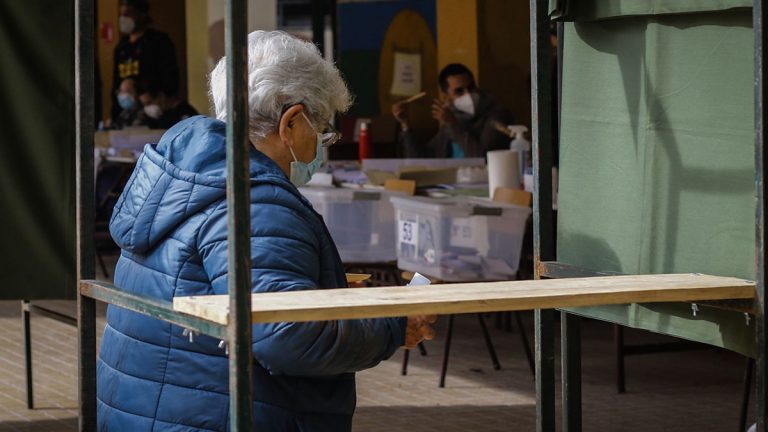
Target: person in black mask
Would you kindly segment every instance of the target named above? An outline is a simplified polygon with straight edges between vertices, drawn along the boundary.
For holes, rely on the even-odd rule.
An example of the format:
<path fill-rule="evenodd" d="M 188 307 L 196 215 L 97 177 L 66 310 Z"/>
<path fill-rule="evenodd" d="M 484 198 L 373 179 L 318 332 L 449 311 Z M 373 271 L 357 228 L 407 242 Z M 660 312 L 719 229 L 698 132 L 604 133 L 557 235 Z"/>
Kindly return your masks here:
<path fill-rule="evenodd" d="M 143 87 L 148 88 L 156 88 L 168 95 L 178 95 L 179 73 L 174 45 L 166 33 L 150 28 L 149 4 L 147 0 L 120 0 L 120 7 L 119 28 L 122 36 L 114 51 L 113 81 L 111 119 L 116 120 L 120 114 L 122 109 L 117 98 L 120 84 L 127 78 L 131 78 Z"/>
<path fill-rule="evenodd" d="M 405 157 L 411 158 L 420 157 L 451 158 L 484 157 L 487 151 L 509 148 L 509 137 L 499 132 L 499 125 L 512 124 L 512 116 L 507 110 L 499 106 L 488 94 L 477 88 L 472 72 L 463 64 L 453 63 L 443 68 L 439 75 L 439 83 L 443 96 L 440 100 L 436 100 L 432 106 L 432 115 L 439 123 L 438 133 L 427 143 L 417 142 L 409 131 L 407 104 L 402 102 L 393 105 L 392 112 L 401 127 L 400 143 L 404 149 Z"/>

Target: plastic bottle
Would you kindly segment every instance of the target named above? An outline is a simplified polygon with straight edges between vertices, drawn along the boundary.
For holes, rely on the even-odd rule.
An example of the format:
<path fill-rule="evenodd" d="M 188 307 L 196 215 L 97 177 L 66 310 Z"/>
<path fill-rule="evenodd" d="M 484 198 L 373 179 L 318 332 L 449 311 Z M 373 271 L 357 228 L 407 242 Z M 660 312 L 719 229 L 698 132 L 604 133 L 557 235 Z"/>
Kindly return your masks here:
<path fill-rule="evenodd" d="M 527 171 L 529 157 L 531 150 L 531 144 L 525 137 L 525 133 L 528 133 L 528 128 L 523 125 L 512 125 L 507 127 L 510 133 L 513 138 L 510 144 L 510 150 L 518 152 L 518 160 L 519 168 L 518 172 L 520 177 L 518 184 L 522 185 L 524 182 L 523 176 Z"/>
<path fill-rule="evenodd" d="M 370 137 L 368 129 L 368 121 L 361 121 L 360 126 L 358 139 L 359 145 L 359 161 L 373 157 L 373 152 L 372 145 L 370 141 Z"/>

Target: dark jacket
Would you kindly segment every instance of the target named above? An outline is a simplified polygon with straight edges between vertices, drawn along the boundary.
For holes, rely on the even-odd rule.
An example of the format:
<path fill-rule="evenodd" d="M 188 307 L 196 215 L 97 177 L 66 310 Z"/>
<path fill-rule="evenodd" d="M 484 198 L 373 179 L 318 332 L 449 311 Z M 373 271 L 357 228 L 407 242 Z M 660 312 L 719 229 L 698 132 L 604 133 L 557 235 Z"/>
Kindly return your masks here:
<path fill-rule="evenodd" d="M 150 28 L 136 41 L 131 43 L 128 34 L 122 37 L 115 48 L 114 55 L 111 118 L 115 119 L 119 116 L 121 109 L 117 101 L 116 95 L 122 81 L 127 78 L 132 78 L 137 81 L 137 88 L 140 92 L 150 90 L 163 92 L 168 95 L 177 95 L 179 88 L 179 72 L 175 48 L 167 34 Z"/>
<path fill-rule="evenodd" d="M 159 118 L 155 119 L 145 116 L 145 122 L 148 127 L 152 129 L 168 129 L 177 123 L 181 121 L 199 114 L 188 102 L 181 100 L 173 107 L 163 112 Z"/>
<path fill-rule="evenodd" d="M 464 157 L 471 158 L 484 157 L 487 152 L 493 150 L 509 149 L 510 139 L 496 130 L 493 124 L 494 120 L 505 126 L 512 123 L 512 117 L 508 110 L 501 107 L 486 93 L 480 92 L 480 99 L 475 110 L 475 116 L 469 117 L 451 107 L 458 120 L 454 125 L 445 124 L 440 127 L 436 135 L 426 143 L 418 141 L 410 131 L 402 132 L 400 138 L 400 143 L 406 158 L 453 158 L 453 142 L 457 143 L 464 153 Z"/>
<path fill-rule="evenodd" d="M 179 123 L 168 131 L 157 146 L 147 145 L 127 186 L 117 204 L 110 225 L 111 234 L 122 250 L 115 274 L 115 286 L 130 293 L 171 302 L 175 296 L 227 294 L 227 238 L 225 188 L 225 123 L 198 115 Z M 110 305 L 97 367 L 99 431 L 228 431 L 228 359 L 218 340 L 200 334 L 192 344 L 179 327 Z M 355 385 L 354 372 L 371 367 L 392 355 L 404 342 L 406 318 L 299 323 L 258 324 L 253 326 L 254 384 L 254 409 L 257 431 L 350 431 L 351 417 L 355 407 Z M 251 150 L 251 274 L 254 292 L 311 290 L 346 286 L 344 270 L 339 255 L 323 221 L 274 163 L 262 153 Z"/>

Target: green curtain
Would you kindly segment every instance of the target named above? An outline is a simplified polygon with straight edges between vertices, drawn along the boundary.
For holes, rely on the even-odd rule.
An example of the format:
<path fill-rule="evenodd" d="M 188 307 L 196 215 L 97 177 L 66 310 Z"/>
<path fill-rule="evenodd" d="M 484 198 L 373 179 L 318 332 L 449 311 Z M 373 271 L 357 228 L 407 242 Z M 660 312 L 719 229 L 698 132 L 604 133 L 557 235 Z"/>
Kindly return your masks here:
<path fill-rule="evenodd" d="M 0 130 L 0 252 L 0 299 L 53 299 L 72 298 L 75 292 L 75 167 L 74 94 L 74 6 L 72 1 L 24 0 L 0 0 L 0 50 L 2 57 L 0 72 L 0 102 L 4 108 Z"/>
<path fill-rule="evenodd" d="M 643 15 L 680 14 L 685 13 L 708 12 L 722 11 L 737 8 L 751 8 L 753 0 L 549 0 L 549 9 L 550 15 L 553 19 L 567 21 L 589 21 L 612 18 Z"/>
<path fill-rule="evenodd" d="M 557 260 L 591 269 L 633 274 L 695 272 L 755 279 L 755 208 L 753 106 L 753 39 L 750 10 L 728 12 L 649 16 L 565 24 L 564 45 Z M 721 346 L 749 355 L 754 349 L 753 331 L 742 314 L 705 308 L 694 318 L 689 304 L 668 305 L 635 305 L 578 309 L 578 313 L 615 322 Z"/>

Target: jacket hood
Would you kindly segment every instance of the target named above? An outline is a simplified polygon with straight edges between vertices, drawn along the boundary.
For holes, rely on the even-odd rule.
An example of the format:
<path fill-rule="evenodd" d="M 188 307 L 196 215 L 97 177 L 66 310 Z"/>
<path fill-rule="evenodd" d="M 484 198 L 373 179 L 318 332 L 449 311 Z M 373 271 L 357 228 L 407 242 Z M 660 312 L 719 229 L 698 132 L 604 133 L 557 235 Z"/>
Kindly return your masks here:
<path fill-rule="evenodd" d="M 146 252 L 192 215 L 225 198 L 226 194 L 226 123 L 203 116 L 195 116 L 180 122 L 165 133 L 157 145 L 147 144 L 125 188 L 114 209 L 110 224 L 110 232 L 117 245 L 127 251 L 140 254 Z M 276 164 L 261 152 L 251 148 L 250 157 L 250 176 L 252 181 L 260 178 L 292 187 L 284 174 Z"/>

